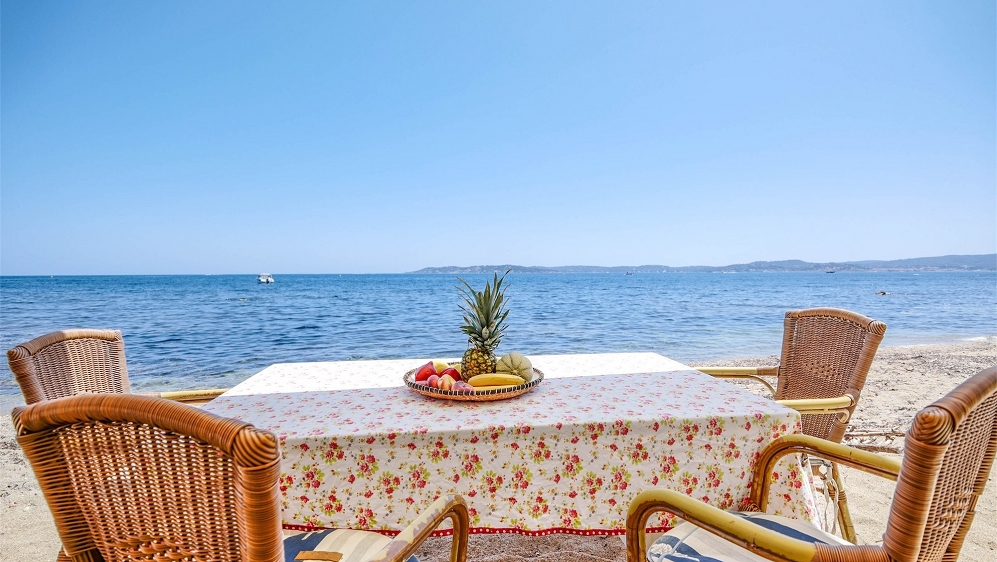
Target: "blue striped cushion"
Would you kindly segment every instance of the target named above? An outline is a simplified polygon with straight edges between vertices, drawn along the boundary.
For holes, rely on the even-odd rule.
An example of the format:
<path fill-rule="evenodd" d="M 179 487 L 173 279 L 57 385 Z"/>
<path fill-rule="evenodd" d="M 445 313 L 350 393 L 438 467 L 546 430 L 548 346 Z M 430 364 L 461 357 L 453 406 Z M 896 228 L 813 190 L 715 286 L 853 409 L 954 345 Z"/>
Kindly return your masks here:
<path fill-rule="evenodd" d="M 284 539 L 285 562 L 295 562 L 295 558 L 300 551 L 338 552 L 343 554 L 342 562 L 363 562 L 370 559 L 391 541 L 389 537 L 376 533 L 365 531 L 331 529 L 294 535 Z M 419 562 L 418 558 L 412 555 L 407 562 Z"/>
<path fill-rule="evenodd" d="M 747 561 L 768 562 L 768 560 L 742 548 L 690 523 L 683 522 L 657 540 L 648 548 L 647 557 L 650 562 L 710 562 Z M 813 543 L 838 544 L 851 544 L 837 537 L 823 532 L 807 522 L 761 513 L 745 513 L 738 514 L 765 528 L 776 531 L 788 537 Z"/>

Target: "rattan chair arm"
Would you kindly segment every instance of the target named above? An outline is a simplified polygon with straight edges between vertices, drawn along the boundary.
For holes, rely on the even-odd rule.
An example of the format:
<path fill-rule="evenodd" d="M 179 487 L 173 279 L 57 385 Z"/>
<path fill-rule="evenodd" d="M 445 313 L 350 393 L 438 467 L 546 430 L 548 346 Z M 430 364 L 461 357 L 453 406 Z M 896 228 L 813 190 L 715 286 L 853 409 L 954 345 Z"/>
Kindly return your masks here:
<path fill-rule="evenodd" d="M 875 475 L 897 480 L 902 463 L 897 459 L 887 457 L 845 445 L 802 434 L 792 434 L 783 436 L 771 442 L 761 453 L 755 465 L 750 500 L 764 512 L 767 505 L 769 487 L 772 480 L 770 477 L 778 460 L 786 455 L 804 453 L 842 464 Z"/>
<path fill-rule="evenodd" d="M 655 489 L 642 492 L 632 501 L 629 507 L 626 527 L 627 557 L 628 562 L 646 562 L 647 545 L 645 531 L 648 519 L 654 512 L 665 511 L 674 514 L 695 525 L 761 556 L 774 560 L 805 562 L 813 561 L 816 550 L 813 543 L 790 538 L 775 531 L 769 530 L 734 513 L 727 512 L 673 490 Z"/>
<path fill-rule="evenodd" d="M 719 367 L 704 366 L 691 368 L 712 376 L 778 376 L 778 367 Z"/>
<path fill-rule="evenodd" d="M 760 383 L 766 387 L 774 397 L 776 391 L 769 381 L 762 378 L 764 376 L 778 376 L 779 372 L 779 367 L 707 367 L 692 367 L 692 368 L 711 376 L 718 378 L 743 379 L 749 379 Z"/>
<path fill-rule="evenodd" d="M 183 403 L 194 404 L 199 404 L 208 402 L 228 391 L 230 389 L 206 389 L 204 390 L 172 391 L 133 393 L 139 395 L 165 399 Z"/>
<path fill-rule="evenodd" d="M 412 556 L 438 526 L 447 518 L 451 520 L 453 528 L 453 544 L 450 558 L 451 562 L 466 562 L 469 528 L 469 513 L 465 502 L 461 496 L 454 494 L 449 494 L 438 499 L 377 554 L 370 562 L 403 562 Z"/>
<path fill-rule="evenodd" d="M 777 402 L 787 407 L 798 411 L 802 414 L 817 414 L 840 413 L 846 414 L 846 422 L 849 408 L 856 402 L 852 395 L 846 394 L 841 396 L 833 398 L 809 399 L 797 399 L 777 400 Z"/>

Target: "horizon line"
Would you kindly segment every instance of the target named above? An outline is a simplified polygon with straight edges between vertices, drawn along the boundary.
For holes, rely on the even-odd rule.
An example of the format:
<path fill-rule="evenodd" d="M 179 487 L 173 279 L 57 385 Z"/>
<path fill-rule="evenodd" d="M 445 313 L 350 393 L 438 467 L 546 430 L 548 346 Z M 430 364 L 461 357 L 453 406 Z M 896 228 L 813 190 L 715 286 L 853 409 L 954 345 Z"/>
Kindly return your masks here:
<path fill-rule="evenodd" d="M 443 273 L 419 273 L 426 270 L 446 269 L 497 268 L 505 267 L 539 269 L 590 268 L 613 269 L 636 269 L 650 267 L 659 267 L 677 269 L 706 268 L 724 268 L 757 264 L 796 262 L 824 267 L 828 266 L 865 264 L 877 262 L 896 262 L 918 260 L 948 258 L 987 258 L 992 257 L 997 261 L 997 253 L 985 254 L 948 254 L 940 256 L 930 256 L 884 260 L 867 259 L 863 260 L 825 262 L 809 262 L 801 259 L 761 260 L 733 264 L 717 265 L 668 266 L 657 264 L 627 265 L 604 266 L 598 265 L 527 266 L 515 264 L 499 264 L 460 266 L 451 265 L 443 266 L 427 266 L 415 271 L 388 272 L 285 272 L 278 275 L 401 275 L 414 274 L 439 275 Z M 83 277 L 156 276 L 228 276 L 257 275 L 261 273 L 241 272 L 211 273 L 194 272 L 190 273 L 101 273 L 79 274 L 68 273 L 52 274 L 0 274 L 0 278 L 7 277 Z M 520 273 L 559 273 L 564 274 L 597 272 L 531 272 L 521 271 Z M 813 271 L 770 271 L 786 273 L 813 273 Z M 990 269 L 965 270 L 949 269 L 946 271 L 994 271 Z M 643 274 L 652 273 L 687 273 L 679 271 L 672 272 L 639 272 Z M 854 273 L 854 271 L 842 271 L 839 273 Z M 930 269 L 918 271 L 932 272 Z"/>

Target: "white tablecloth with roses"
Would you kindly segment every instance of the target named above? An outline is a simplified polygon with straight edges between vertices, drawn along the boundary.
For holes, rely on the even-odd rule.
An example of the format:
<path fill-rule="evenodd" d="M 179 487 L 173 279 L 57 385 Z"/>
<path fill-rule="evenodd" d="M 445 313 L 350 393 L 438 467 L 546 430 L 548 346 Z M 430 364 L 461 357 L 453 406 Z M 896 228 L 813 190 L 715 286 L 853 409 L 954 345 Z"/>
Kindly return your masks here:
<path fill-rule="evenodd" d="M 655 354 L 601 354 L 531 357 L 546 376 L 542 384 L 520 397 L 496 402 L 456 402 L 423 397 L 401 385 L 402 373 L 426 360 L 286 364 L 272 366 L 203 407 L 216 414 L 241 419 L 278 434 L 284 458 L 280 480 L 284 526 L 289 529 L 344 528 L 399 532 L 443 493 L 455 492 L 466 498 L 471 516 L 472 533 L 534 533 L 623 534 L 628 504 L 639 491 L 655 487 L 675 489 L 724 509 L 738 508 L 748 497 L 752 465 L 766 444 L 781 435 L 800 431 L 799 413 Z M 787 457 L 772 475 L 771 512 L 813 522 L 816 514 L 808 474 L 794 457 Z M 673 526 L 673 518 L 663 516 L 650 520 L 651 531 Z M 636 373 L 638 364 L 650 368 Z"/>

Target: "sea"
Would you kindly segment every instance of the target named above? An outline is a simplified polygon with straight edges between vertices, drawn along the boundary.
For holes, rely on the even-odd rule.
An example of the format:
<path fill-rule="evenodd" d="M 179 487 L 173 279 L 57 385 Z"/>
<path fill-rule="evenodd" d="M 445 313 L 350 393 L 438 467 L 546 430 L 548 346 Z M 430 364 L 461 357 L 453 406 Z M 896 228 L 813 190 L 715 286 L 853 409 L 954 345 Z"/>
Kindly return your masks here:
<path fill-rule="evenodd" d="M 231 387 L 273 363 L 373 359 L 459 357 L 468 346 L 460 328 L 458 276 L 442 274 L 328 275 L 274 275 L 274 284 L 259 284 L 255 275 L 0 277 L 0 344 L 5 349 L 52 331 L 76 327 L 120 329 L 123 334 L 132 389 L 144 391 Z M 653 351 L 686 363 L 738 357 L 779 355 L 785 311 L 824 306 L 850 309 L 888 324 L 884 346 L 955 342 L 997 335 L 997 272 L 921 272 L 546 274 L 510 273 L 507 278 L 508 330 L 498 350 L 537 354 Z M 0 398 L 20 395 L 5 361 L 0 369 Z M 492 276 L 476 274 L 459 276 L 480 290 Z"/>

